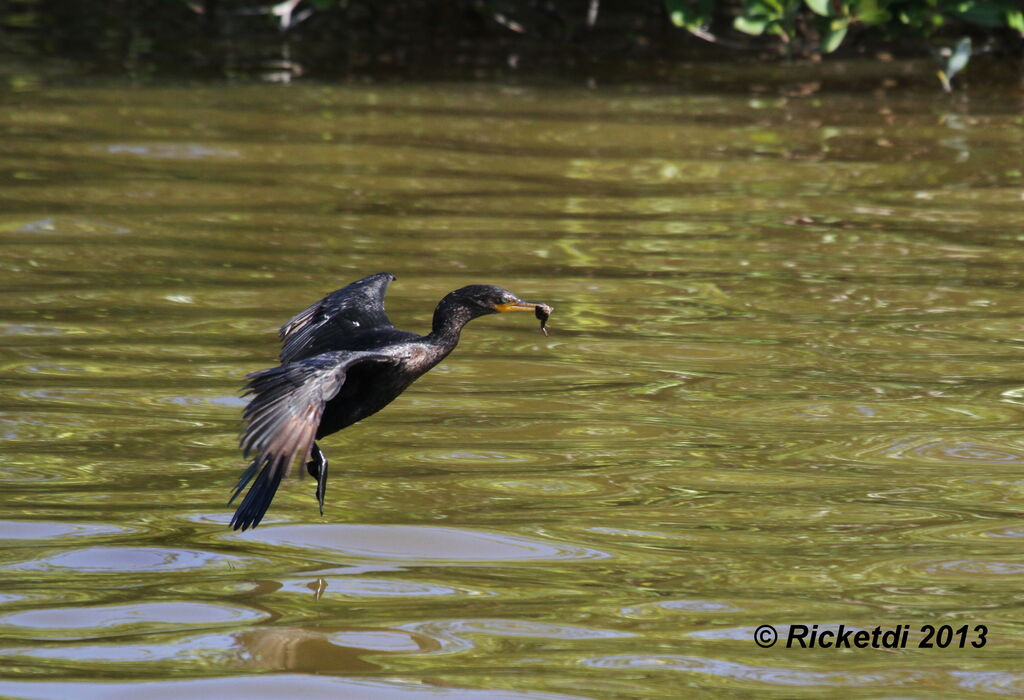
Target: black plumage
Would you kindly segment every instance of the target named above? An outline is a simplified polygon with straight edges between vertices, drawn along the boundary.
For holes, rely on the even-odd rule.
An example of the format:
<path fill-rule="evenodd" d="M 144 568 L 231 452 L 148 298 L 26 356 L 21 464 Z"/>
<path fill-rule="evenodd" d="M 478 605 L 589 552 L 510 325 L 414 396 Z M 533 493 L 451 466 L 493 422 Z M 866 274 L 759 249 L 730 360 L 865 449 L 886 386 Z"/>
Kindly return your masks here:
<path fill-rule="evenodd" d="M 379 411 L 456 348 L 462 328 L 471 320 L 486 314 L 511 311 L 534 311 L 544 322 L 552 310 L 547 305 L 522 301 L 508 291 L 491 285 L 472 285 L 453 291 L 441 300 L 434 312 L 431 332 L 423 336 L 394 328 L 382 306 L 387 287 L 395 278 L 390 273 L 379 273 L 357 281 L 330 294 L 293 317 L 279 329 L 282 346 L 279 366 L 250 374 L 244 392 L 253 395 L 243 414 L 245 424 L 240 442 L 245 456 L 254 458 L 240 478 L 229 504 L 256 478 L 233 517 L 231 527 L 245 529 L 259 525 L 282 479 L 297 459 L 302 459 L 317 482 L 316 494 L 322 515 L 327 478 L 328 463 L 316 441 Z"/>

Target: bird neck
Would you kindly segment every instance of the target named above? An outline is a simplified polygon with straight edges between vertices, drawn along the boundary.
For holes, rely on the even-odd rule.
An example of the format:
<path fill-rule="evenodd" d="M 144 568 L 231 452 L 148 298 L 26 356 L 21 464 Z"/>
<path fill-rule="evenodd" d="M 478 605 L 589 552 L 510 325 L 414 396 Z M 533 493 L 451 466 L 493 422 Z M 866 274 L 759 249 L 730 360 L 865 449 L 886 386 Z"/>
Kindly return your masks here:
<path fill-rule="evenodd" d="M 446 297 L 438 305 L 433 315 L 432 330 L 427 339 L 449 351 L 457 345 L 462 328 L 475 317 L 471 310 L 464 305 L 456 302 Z"/>

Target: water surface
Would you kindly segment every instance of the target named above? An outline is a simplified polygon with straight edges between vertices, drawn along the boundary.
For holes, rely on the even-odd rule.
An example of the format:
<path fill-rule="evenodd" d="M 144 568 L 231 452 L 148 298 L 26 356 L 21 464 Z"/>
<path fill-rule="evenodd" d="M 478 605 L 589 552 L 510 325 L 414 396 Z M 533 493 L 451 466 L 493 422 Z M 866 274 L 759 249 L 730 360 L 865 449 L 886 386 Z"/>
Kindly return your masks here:
<path fill-rule="evenodd" d="M 931 91 L 688 93 L 670 86 L 587 88 L 427 84 L 382 86 L 51 87 L 7 96 L 0 118 L 0 392 L 0 695 L 15 697 L 359 697 L 544 698 L 725 697 L 991 697 L 1024 694 L 1021 592 L 1024 493 L 1022 419 L 1024 132 L 1019 93 L 939 95 Z M 491 282 L 557 308 L 547 338 L 526 315 L 475 320 L 455 353 L 384 412 L 322 443 L 333 467 L 326 515 L 319 518 L 309 479 L 285 482 L 263 527 L 232 534 L 225 500 L 243 465 L 235 445 L 243 376 L 274 362 L 276 326 L 323 293 L 382 269 L 397 274 L 387 305 L 398 326 L 425 332 L 436 300 L 464 283 Z M 896 651 L 760 649 L 752 640 L 758 625 L 926 625 L 988 624 L 985 648 Z"/>

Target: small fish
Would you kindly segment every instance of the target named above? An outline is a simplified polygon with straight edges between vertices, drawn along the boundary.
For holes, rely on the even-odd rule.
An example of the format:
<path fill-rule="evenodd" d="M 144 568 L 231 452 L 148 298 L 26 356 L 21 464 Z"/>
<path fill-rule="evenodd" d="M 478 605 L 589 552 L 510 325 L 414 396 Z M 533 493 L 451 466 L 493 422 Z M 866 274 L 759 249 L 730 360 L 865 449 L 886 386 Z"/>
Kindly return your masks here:
<path fill-rule="evenodd" d="M 553 312 L 553 308 L 544 304 L 538 304 L 535 309 L 535 317 L 540 320 L 540 329 L 547 337 L 549 334 L 546 325 L 550 315 Z"/>

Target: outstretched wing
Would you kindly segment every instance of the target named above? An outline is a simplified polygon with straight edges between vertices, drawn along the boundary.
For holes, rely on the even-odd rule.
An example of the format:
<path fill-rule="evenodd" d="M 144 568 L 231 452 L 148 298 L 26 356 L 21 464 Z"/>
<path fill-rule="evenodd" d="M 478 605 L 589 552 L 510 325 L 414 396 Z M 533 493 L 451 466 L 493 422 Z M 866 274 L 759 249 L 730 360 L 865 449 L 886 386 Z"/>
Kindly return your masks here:
<path fill-rule="evenodd" d="M 283 344 L 279 359 L 284 363 L 313 356 L 342 346 L 345 339 L 357 333 L 371 329 L 394 328 L 384 309 L 384 296 L 388 286 L 396 277 L 389 273 L 378 273 L 352 283 L 328 295 L 301 312 L 280 327 L 279 334 Z"/>
<path fill-rule="evenodd" d="M 267 510 L 282 479 L 296 459 L 307 461 L 325 406 L 340 391 L 350 367 L 365 362 L 395 362 L 392 356 L 371 352 L 335 351 L 250 374 L 243 395 L 252 394 L 253 398 L 244 411 L 243 419 L 246 423 L 239 442 L 246 458 L 253 454 L 253 461 L 243 474 L 230 500 L 229 505 L 255 476 L 255 481 L 234 514 L 231 525 L 237 530 L 257 526 Z"/>

